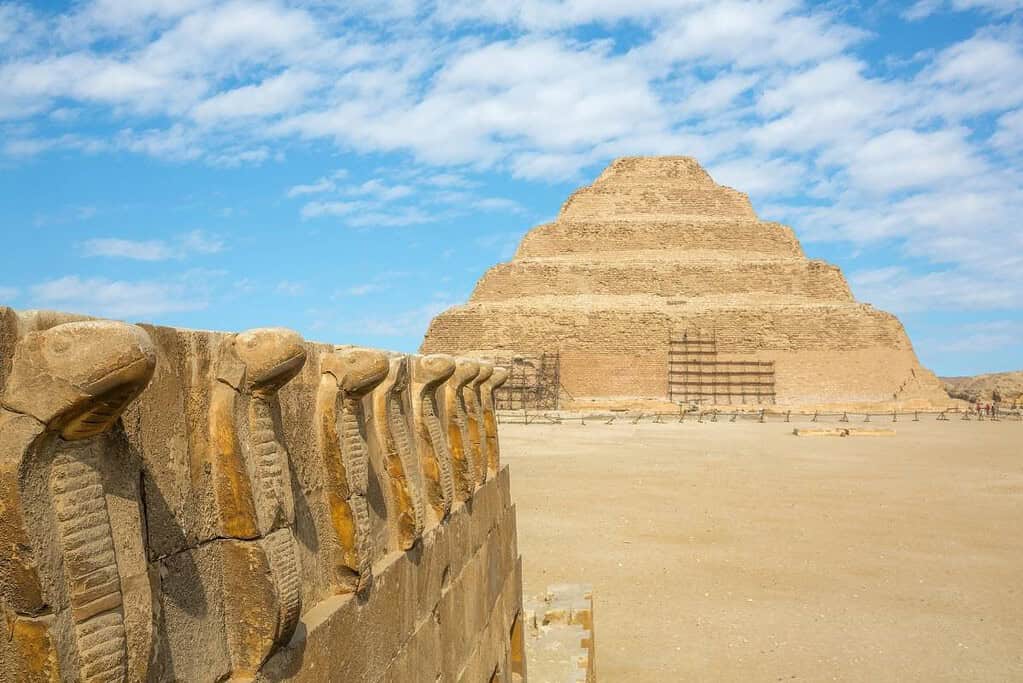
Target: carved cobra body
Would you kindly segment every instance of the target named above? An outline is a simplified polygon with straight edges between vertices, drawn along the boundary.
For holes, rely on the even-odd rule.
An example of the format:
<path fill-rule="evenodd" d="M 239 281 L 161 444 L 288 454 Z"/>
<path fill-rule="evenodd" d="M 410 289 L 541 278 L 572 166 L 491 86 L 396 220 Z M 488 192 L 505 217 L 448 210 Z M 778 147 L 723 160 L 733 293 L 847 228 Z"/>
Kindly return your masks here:
<path fill-rule="evenodd" d="M 409 384 L 408 358 L 402 354 L 389 357 L 389 368 L 387 376 L 373 391 L 374 428 L 376 433 L 376 443 L 382 448 L 396 518 L 392 525 L 396 528 L 399 548 L 405 550 L 411 548 L 422 533 L 424 526 L 424 508 L 417 481 L 418 464 L 414 443 L 410 437 L 406 411 L 403 401 L 403 395 Z"/>
<path fill-rule="evenodd" d="M 3 394 L 0 415 L 0 500 L 11 504 L 0 515 L 0 587 L 12 636 L 0 671 L 15 680 L 127 681 L 129 672 L 121 582 L 100 463 L 109 456 L 109 431 L 130 402 L 143 390 L 153 375 L 156 359 L 151 340 L 140 327 L 113 322 L 85 321 L 57 325 L 49 329 L 28 333 L 18 344 Z"/>
<path fill-rule="evenodd" d="M 505 368 L 499 366 L 494 368 L 490 378 L 480 386 L 485 437 L 487 445 L 488 471 L 488 476 L 494 476 L 500 470 L 500 456 L 497 421 L 496 417 L 494 392 L 507 381 L 510 372 Z"/>
<path fill-rule="evenodd" d="M 372 546 L 368 505 L 366 499 L 369 470 L 369 458 L 365 432 L 366 422 L 362 399 L 386 377 L 389 367 L 386 356 L 382 352 L 354 347 L 342 347 L 321 357 L 321 381 L 317 404 L 320 446 L 324 459 L 326 476 L 327 504 L 340 556 L 339 565 L 335 568 L 334 587 L 339 592 L 350 592 L 365 584 L 371 578 Z"/>
<path fill-rule="evenodd" d="M 211 441 L 210 466 L 214 476 L 219 532 L 224 541 L 225 585 L 251 584 L 253 590 L 245 597 L 226 595 L 228 618 L 225 627 L 235 676 L 251 676 L 274 650 L 290 640 L 301 612 L 300 571 L 291 526 L 295 520 L 287 453 L 281 442 L 274 414 L 277 391 L 300 371 L 307 356 L 300 336 L 290 330 L 268 328 L 246 331 L 226 340 L 220 355 L 216 381 L 211 400 Z"/>
<path fill-rule="evenodd" d="M 414 433 L 423 473 L 424 487 L 427 501 L 432 511 L 435 524 L 443 520 L 449 512 L 454 498 L 454 483 L 451 459 L 441 420 L 437 397 L 439 387 L 452 376 L 455 368 L 454 359 L 448 355 L 415 356 L 411 362 L 411 392 Z"/>
<path fill-rule="evenodd" d="M 455 371 L 444 387 L 446 433 L 452 460 L 455 488 L 455 499 L 461 503 L 470 498 L 475 488 L 475 475 L 474 454 L 469 429 L 469 421 L 464 392 L 467 385 L 475 378 L 479 371 L 479 363 L 471 359 L 457 358 L 455 364 Z"/>

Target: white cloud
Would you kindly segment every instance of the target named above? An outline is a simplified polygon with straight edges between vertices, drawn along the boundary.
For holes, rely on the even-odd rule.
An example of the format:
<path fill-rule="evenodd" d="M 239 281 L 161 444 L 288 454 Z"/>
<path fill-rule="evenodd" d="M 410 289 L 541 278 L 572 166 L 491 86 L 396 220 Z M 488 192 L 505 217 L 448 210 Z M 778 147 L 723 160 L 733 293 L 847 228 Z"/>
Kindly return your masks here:
<path fill-rule="evenodd" d="M 424 305 L 378 317 L 363 317 L 346 326 L 348 330 L 359 333 L 387 337 L 420 337 L 424 334 L 432 318 L 442 311 L 456 304 L 456 302 L 443 300 L 434 300 Z"/>
<path fill-rule="evenodd" d="M 1019 292 L 1002 286 L 992 278 L 951 271 L 941 271 L 916 275 L 900 267 L 888 267 L 881 269 L 855 272 L 849 275 L 850 284 L 858 299 L 872 304 L 881 309 L 898 313 L 938 309 L 943 310 L 1000 310 L 1017 308 L 1023 305 Z"/>
<path fill-rule="evenodd" d="M 751 195 L 771 196 L 788 194 L 804 187 L 810 174 L 804 163 L 783 158 L 769 158 L 745 156 L 711 164 L 708 168 L 715 181 Z"/>
<path fill-rule="evenodd" d="M 296 282 L 287 280 L 283 280 L 277 283 L 275 290 L 277 293 L 292 297 L 302 295 L 306 289 L 306 285 L 301 282 Z"/>
<path fill-rule="evenodd" d="M 204 153 L 198 131 L 177 123 L 166 129 L 153 128 L 138 132 L 130 128 L 122 130 L 118 136 L 117 145 L 121 148 L 134 152 L 175 161 L 185 161 L 199 159 Z"/>
<path fill-rule="evenodd" d="M 1023 4 L 1018 0 L 919 0 L 904 11 L 903 16 L 910 20 L 917 20 L 925 18 L 938 12 L 950 10 L 960 12 L 972 10 L 981 10 L 997 15 L 1009 14 L 1023 8 Z"/>
<path fill-rule="evenodd" d="M 705 162 L 719 180 L 765 200 L 766 218 L 789 218 L 802 237 L 867 245 L 942 268 L 939 284 L 996 272 L 1010 290 L 1023 247 L 1015 217 L 1023 213 L 1023 181 L 1018 163 L 1023 152 L 1023 42 L 1014 13 L 1020 4 L 1006 0 L 927 0 L 914 4 L 909 14 L 974 10 L 969 23 L 989 22 L 965 39 L 934 38 L 927 50 L 896 58 L 889 53 L 894 34 L 875 36 L 854 23 L 889 32 L 856 8 L 789 0 L 637 0 L 628 4 L 603 0 L 463 0 L 389 3 L 262 0 L 83 0 L 58 17 L 18 4 L 0 5 L 0 35 L 6 56 L 0 63 L 0 144 L 14 165 L 34 154 L 132 152 L 181 163 L 198 162 L 216 166 L 254 165 L 282 158 L 294 148 L 326 147 L 343 154 L 398 153 L 402 165 L 347 181 L 333 173 L 285 189 L 305 218 L 330 217 L 350 226 L 402 226 L 433 223 L 474 211 L 521 211 L 516 206 L 479 188 L 504 174 L 526 180 L 580 182 L 616 154 L 691 154 Z M 111 131 L 93 132 L 98 120 L 109 121 Z"/>
<path fill-rule="evenodd" d="M 734 101 L 759 82 L 758 76 L 747 73 L 726 73 L 705 81 L 701 81 L 684 92 L 683 106 L 685 111 L 693 115 L 705 116 L 730 108 Z"/>
<path fill-rule="evenodd" d="M 509 198 L 497 197 L 486 197 L 472 202 L 472 207 L 483 211 L 499 213 L 514 214 L 525 214 L 525 208 L 518 202 Z"/>
<path fill-rule="evenodd" d="M 216 236 L 210 235 L 200 230 L 194 230 L 184 234 L 180 238 L 180 243 L 183 250 L 187 252 L 192 252 L 202 254 L 214 254 L 223 251 L 225 244 L 223 240 Z"/>
<path fill-rule="evenodd" d="M 160 241 L 136 241 L 114 238 L 94 238 L 86 241 L 83 245 L 84 255 L 89 256 L 98 256 L 147 261 L 159 261 L 175 257 L 175 252 L 167 243 Z"/>
<path fill-rule="evenodd" d="M 183 282 L 121 281 L 98 277 L 94 278 L 83 278 L 72 275 L 36 284 L 30 288 L 30 296 L 36 306 L 74 311 L 103 317 L 122 318 L 141 316 L 155 316 L 203 309 L 208 305 L 207 296 Z"/>
<path fill-rule="evenodd" d="M 833 56 L 867 36 L 864 31 L 835 22 L 829 14 L 820 11 L 807 13 L 801 5 L 787 0 L 768 0 L 760 2 L 745 2 L 726 0 L 700 5 L 665 25 L 651 44 L 642 51 L 645 59 L 675 61 L 701 60 L 716 64 L 734 64 L 740 67 L 760 66 L 773 64 L 796 65 L 822 60 Z"/>
<path fill-rule="evenodd" d="M 966 40 L 955 44 L 941 51 L 919 77 L 917 85 L 927 89 L 921 105 L 926 112 L 953 121 L 987 112 L 1003 111 L 1023 104 L 1023 79 L 1018 78 L 1023 69 L 1023 50 L 1018 36 L 1006 31 L 982 31 Z"/>
<path fill-rule="evenodd" d="M 301 214 L 303 218 L 313 218 L 327 216 L 343 216 L 348 215 L 357 210 L 362 205 L 358 202 L 330 201 L 323 202 L 310 202 L 304 205 L 301 210 Z"/>
<path fill-rule="evenodd" d="M 385 287 L 376 283 L 365 283 L 363 284 L 357 285 L 350 287 L 345 290 L 345 293 L 351 296 L 365 296 L 365 295 L 383 290 Z"/>
<path fill-rule="evenodd" d="M 289 198 L 312 194 L 319 194 L 333 190 L 336 184 L 330 179 L 324 178 L 310 184 L 296 185 L 290 188 L 286 193 Z"/>
<path fill-rule="evenodd" d="M 949 353 L 975 353 L 979 351 L 985 353 L 1006 348 L 1016 347 L 1023 336 L 1023 322 L 1008 320 L 996 320 L 965 325 L 955 330 L 956 334 L 954 339 L 938 341 L 934 344 L 938 351 Z"/>
<path fill-rule="evenodd" d="M 903 190 L 946 186 L 949 182 L 965 180 L 987 172 L 987 166 L 967 140 L 969 131 L 962 128 L 923 133 L 908 129 L 894 129 L 872 138 L 853 150 L 846 161 L 848 174 L 852 183 L 858 187 L 874 193 L 891 193 Z"/>
<path fill-rule="evenodd" d="M 407 185 L 388 185 L 378 178 L 374 178 L 356 186 L 350 186 L 343 191 L 347 194 L 357 196 L 369 196 L 380 200 L 386 202 L 392 201 L 406 197 L 413 193 L 413 188 Z"/>
<path fill-rule="evenodd" d="M 307 94 L 318 86 L 320 78 L 314 74 L 290 70 L 257 84 L 247 85 L 214 95 L 195 106 L 190 115 L 200 123 L 208 124 L 231 119 L 256 116 L 262 117 L 284 113 L 302 105 Z"/>
<path fill-rule="evenodd" d="M 87 240 L 83 243 L 83 255 L 91 257 L 121 258 L 144 261 L 159 261 L 184 258 L 192 254 L 214 254 L 223 250 L 225 244 L 219 238 L 208 235 L 197 229 L 179 236 L 171 242 L 160 240 L 131 240 L 119 238 L 95 238 Z"/>
<path fill-rule="evenodd" d="M 1023 108 L 1002 115 L 999 119 L 997 129 L 989 142 L 999 151 L 1005 153 L 1016 153 L 1023 152 Z"/>

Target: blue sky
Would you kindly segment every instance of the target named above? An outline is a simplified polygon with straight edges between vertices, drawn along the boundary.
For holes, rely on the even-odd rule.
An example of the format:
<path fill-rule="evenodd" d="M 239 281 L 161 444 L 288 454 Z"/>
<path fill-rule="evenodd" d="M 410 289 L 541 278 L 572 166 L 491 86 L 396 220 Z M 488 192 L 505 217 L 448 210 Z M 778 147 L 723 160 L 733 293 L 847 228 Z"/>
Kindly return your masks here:
<path fill-rule="evenodd" d="M 230 330 L 269 325 L 287 325 L 314 339 L 414 351 L 432 314 L 467 298 L 477 278 L 493 263 L 508 259 L 524 231 L 555 216 L 563 199 L 620 154 L 687 154 L 699 158 L 718 181 L 748 192 L 762 218 L 792 224 L 809 254 L 842 266 L 858 298 L 901 315 L 924 363 L 943 375 L 1023 368 L 1023 13 L 1019 0 L 924 0 L 906 3 L 664 0 L 455 0 L 450 2 L 97 0 L 0 4 L 0 302 L 20 308 L 47 307 L 157 323 Z"/>

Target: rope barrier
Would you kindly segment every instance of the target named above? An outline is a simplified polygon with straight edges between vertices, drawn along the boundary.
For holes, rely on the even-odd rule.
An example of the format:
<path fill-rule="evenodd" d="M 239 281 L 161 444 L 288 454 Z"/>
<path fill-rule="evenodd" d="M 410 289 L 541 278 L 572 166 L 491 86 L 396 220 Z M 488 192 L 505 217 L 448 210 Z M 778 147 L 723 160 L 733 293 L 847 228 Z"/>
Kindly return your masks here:
<path fill-rule="evenodd" d="M 793 410 L 768 413 L 766 409 L 743 411 L 736 408 L 726 414 L 717 409 L 693 409 L 681 408 L 677 413 L 660 411 L 628 413 L 615 412 L 572 415 L 553 415 L 546 413 L 512 412 L 498 413 L 497 418 L 501 424 L 561 424 L 567 422 L 577 422 L 584 427 L 588 421 L 600 421 L 607 425 L 613 425 L 620 419 L 628 419 L 631 424 L 636 425 L 645 421 L 654 424 L 667 424 L 670 418 L 678 418 L 674 421 L 682 425 L 690 415 L 695 414 L 698 423 L 715 422 L 727 415 L 729 424 L 748 419 L 767 424 L 777 418 L 779 422 L 791 423 L 793 419 Z M 990 415 L 978 414 L 972 410 L 946 409 L 944 410 L 891 412 L 891 422 L 898 422 L 900 418 L 908 418 L 914 422 L 922 422 L 922 415 L 934 414 L 936 421 L 950 421 L 950 413 L 959 413 L 962 421 L 1001 422 L 1013 418 L 1018 422 L 1023 422 L 1023 410 L 1009 410 L 994 412 Z M 810 422 L 834 421 L 849 423 L 855 416 L 862 415 L 864 423 L 871 423 L 875 417 L 880 417 L 888 413 L 876 413 L 822 412 L 818 410 L 811 413 L 796 413 L 796 417 L 806 419 Z"/>

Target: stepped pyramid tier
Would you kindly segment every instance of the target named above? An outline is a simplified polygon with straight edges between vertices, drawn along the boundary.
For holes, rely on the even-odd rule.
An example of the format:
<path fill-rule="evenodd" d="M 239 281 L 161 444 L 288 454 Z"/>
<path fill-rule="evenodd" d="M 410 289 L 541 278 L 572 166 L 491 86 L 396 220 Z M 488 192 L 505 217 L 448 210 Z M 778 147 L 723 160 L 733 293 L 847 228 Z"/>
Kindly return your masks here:
<path fill-rule="evenodd" d="M 557 358 L 557 379 L 569 404 L 611 403 L 641 399 L 710 405 L 871 406 L 918 408 L 947 405 L 950 400 L 936 377 L 920 365 L 903 327 L 895 317 L 855 300 L 839 267 L 806 257 L 791 228 L 759 219 L 745 194 L 717 184 L 695 160 L 684 156 L 616 159 L 592 184 L 573 193 L 554 222 L 535 227 L 523 239 L 512 261 L 494 266 L 480 279 L 468 303 L 442 312 L 431 323 L 421 348 L 424 353 L 448 353 L 488 358 Z"/>

